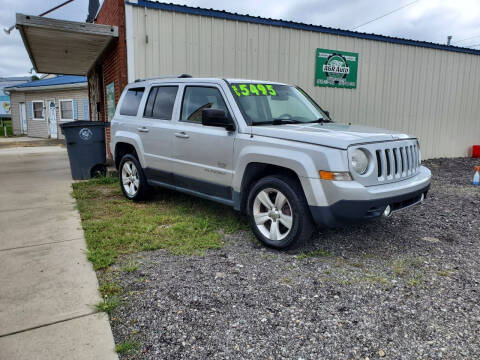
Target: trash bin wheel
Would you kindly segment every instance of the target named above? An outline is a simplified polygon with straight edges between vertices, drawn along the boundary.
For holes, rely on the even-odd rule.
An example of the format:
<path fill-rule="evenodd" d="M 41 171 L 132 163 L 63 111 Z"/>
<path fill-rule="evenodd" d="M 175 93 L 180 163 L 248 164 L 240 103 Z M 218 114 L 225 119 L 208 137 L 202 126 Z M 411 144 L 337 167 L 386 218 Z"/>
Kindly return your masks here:
<path fill-rule="evenodd" d="M 106 166 L 103 164 L 98 164 L 91 168 L 91 176 L 92 178 L 97 177 L 105 177 L 106 175 Z"/>

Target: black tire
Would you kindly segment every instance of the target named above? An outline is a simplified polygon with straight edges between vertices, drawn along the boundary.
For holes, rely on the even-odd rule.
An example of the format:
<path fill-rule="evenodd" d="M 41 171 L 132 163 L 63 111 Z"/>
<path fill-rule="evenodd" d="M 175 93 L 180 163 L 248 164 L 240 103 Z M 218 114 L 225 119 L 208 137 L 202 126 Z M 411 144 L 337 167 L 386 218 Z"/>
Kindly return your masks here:
<path fill-rule="evenodd" d="M 148 184 L 145 175 L 141 166 L 138 160 L 134 155 L 130 154 L 125 154 L 122 158 L 119 165 L 118 172 L 119 179 L 121 188 L 124 195 L 127 199 L 134 201 L 140 201 L 144 200 L 148 198 L 151 192 L 151 188 Z M 132 164 L 134 165 L 138 175 L 138 186 L 134 186 L 136 192 L 128 193 L 124 186 L 123 181 L 124 171 L 123 173 L 124 166 L 128 166 Z"/>
<path fill-rule="evenodd" d="M 247 206 L 247 213 L 251 228 L 255 235 L 261 242 L 267 246 L 278 249 L 295 248 L 301 246 L 310 239 L 315 229 L 315 227 L 307 202 L 300 184 L 297 179 L 282 175 L 273 175 L 261 179 L 251 187 L 248 197 Z M 278 209 L 274 208 L 273 219 L 269 219 L 263 224 L 257 226 L 254 214 L 260 215 L 259 212 L 264 214 L 267 209 L 261 201 L 260 211 L 257 203 L 255 202 L 259 193 L 267 189 L 263 194 L 269 194 L 271 202 L 274 203 L 272 196 L 276 197 L 274 191 L 270 192 L 272 189 L 284 195 L 288 202 L 282 209 Z M 281 218 L 290 207 L 291 225 L 289 232 L 280 230 L 280 228 L 289 229 L 283 225 Z M 278 222 L 278 230 L 277 234 L 280 239 L 276 240 L 272 240 L 264 235 L 265 231 L 270 232 L 268 235 L 272 237 L 271 228 L 273 221 Z M 275 219 L 276 216 L 280 216 L 280 218 Z"/>
<path fill-rule="evenodd" d="M 95 165 L 91 170 L 91 176 L 92 178 L 99 177 L 105 177 L 106 175 L 106 166 L 102 164 L 97 164 L 99 165 Z"/>

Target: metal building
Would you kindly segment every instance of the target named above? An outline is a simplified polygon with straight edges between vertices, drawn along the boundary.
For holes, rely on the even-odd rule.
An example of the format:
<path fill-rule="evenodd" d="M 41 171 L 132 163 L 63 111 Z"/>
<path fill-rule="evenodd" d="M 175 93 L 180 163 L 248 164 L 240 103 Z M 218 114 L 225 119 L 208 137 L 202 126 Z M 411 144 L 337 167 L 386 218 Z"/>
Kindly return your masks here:
<path fill-rule="evenodd" d="M 329 28 L 299 23 L 142 0 L 105 0 L 95 22 L 118 27 L 118 38 L 106 53 L 99 54 L 88 72 L 92 109 L 96 103 L 98 112 L 91 117 L 109 120 L 108 112 L 115 103 L 127 81 L 167 74 L 189 73 L 195 76 L 231 77 L 278 81 L 299 85 L 329 111 L 335 121 L 362 124 L 403 131 L 420 137 L 423 158 L 467 156 L 473 144 L 480 144 L 480 51 L 471 49 Z M 28 36 L 23 37 L 28 50 Z M 331 57 L 337 57 L 336 61 L 328 62 Z"/>

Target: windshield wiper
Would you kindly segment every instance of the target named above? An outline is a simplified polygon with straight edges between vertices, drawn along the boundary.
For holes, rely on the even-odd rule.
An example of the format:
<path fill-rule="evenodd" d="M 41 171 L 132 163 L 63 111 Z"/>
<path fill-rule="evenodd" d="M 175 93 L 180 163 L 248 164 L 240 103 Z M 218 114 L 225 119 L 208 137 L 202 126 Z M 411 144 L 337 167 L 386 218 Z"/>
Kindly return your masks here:
<path fill-rule="evenodd" d="M 295 124 L 304 123 L 302 122 L 297 120 L 287 119 L 273 119 L 270 121 L 255 122 L 251 125 L 276 125 L 291 124 Z"/>
<path fill-rule="evenodd" d="M 303 122 L 297 120 L 289 119 L 272 119 L 272 125 L 292 124 L 296 124 L 303 123 Z"/>
<path fill-rule="evenodd" d="M 333 121 L 329 119 L 321 118 L 318 119 L 307 123 L 332 123 Z"/>

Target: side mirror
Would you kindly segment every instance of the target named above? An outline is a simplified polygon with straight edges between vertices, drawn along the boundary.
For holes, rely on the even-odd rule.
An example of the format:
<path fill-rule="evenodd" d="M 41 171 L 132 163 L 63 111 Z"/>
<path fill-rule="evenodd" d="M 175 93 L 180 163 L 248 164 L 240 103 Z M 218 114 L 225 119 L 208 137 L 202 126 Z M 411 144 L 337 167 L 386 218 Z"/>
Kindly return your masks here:
<path fill-rule="evenodd" d="M 204 109 L 202 112 L 202 125 L 207 126 L 222 127 L 229 131 L 235 130 L 235 126 L 231 119 L 227 117 L 224 110 L 216 109 Z"/>

